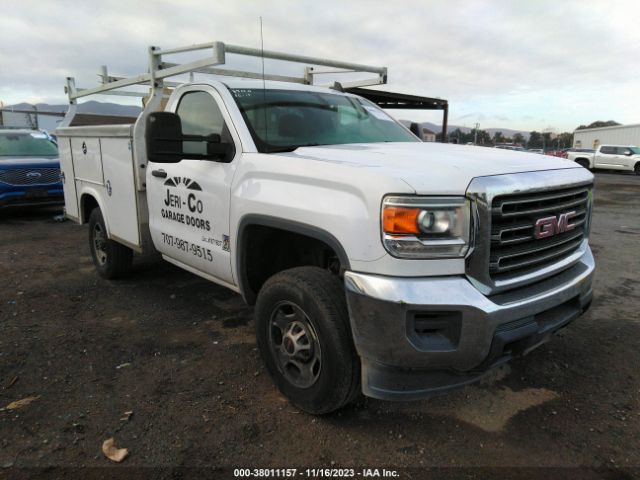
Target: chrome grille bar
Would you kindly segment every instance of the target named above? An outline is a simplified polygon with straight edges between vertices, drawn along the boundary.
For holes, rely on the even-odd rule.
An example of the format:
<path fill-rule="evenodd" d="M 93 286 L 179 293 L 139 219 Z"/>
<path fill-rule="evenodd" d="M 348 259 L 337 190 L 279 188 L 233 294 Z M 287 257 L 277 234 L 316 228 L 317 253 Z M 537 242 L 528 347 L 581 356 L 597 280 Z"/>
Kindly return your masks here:
<path fill-rule="evenodd" d="M 473 179 L 467 190 L 467 196 L 472 202 L 475 221 L 475 245 L 465 261 L 467 278 L 484 294 L 492 295 L 538 282 L 561 272 L 575 264 L 589 248 L 586 239 L 590 227 L 593 175 L 585 168 L 560 168 L 560 164 L 558 169 L 480 177 Z M 536 221 L 555 217 L 560 222 L 559 216 L 570 212 L 576 213 L 567 223 L 574 228 L 554 228 L 556 235 L 538 239 L 534 237 Z"/>
<path fill-rule="evenodd" d="M 528 271 L 572 253 L 579 247 L 585 236 L 584 228 L 587 216 L 587 203 L 589 199 L 589 188 L 580 187 L 533 194 L 516 194 L 496 197 L 491 206 L 491 244 L 489 258 L 489 273 L 492 278 L 497 279 Z M 535 238 L 534 232 L 536 220 L 546 217 L 555 217 L 568 212 L 576 212 L 570 220 L 571 229 L 558 233 L 550 238 L 540 239 Z"/>

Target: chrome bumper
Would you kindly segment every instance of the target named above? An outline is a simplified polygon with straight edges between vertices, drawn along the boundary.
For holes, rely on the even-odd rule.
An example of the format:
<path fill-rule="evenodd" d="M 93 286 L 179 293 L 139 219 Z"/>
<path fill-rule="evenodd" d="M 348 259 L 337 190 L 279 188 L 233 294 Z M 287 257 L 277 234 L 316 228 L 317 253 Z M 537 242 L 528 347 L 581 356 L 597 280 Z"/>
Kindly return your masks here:
<path fill-rule="evenodd" d="M 477 380 L 489 369 L 502 363 L 517 354 L 525 354 L 543 342 L 552 334 L 579 316 L 589 306 L 592 296 L 592 281 L 595 265 L 589 246 L 575 265 L 561 273 L 532 285 L 487 297 L 464 277 L 400 278 L 347 272 L 344 277 L 354 342 L 362 363 L 364 394 L 384 399 L 414 399 L 431 395 Z"/>

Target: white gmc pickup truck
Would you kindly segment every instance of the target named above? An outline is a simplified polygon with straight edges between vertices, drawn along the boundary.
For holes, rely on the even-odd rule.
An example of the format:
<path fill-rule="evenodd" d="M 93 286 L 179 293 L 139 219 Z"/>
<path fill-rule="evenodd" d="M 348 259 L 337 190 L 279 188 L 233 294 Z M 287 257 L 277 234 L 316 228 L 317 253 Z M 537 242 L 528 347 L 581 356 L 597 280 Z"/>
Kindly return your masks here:
<path fill-rule="evenodd" d="M 588 169 L 607 169 L 631 171 L 640 176 L 640 147 L 632 146 L 604 145 L 600 145 L 594 153 L 584 152 L 569 152 L 567 158 Z"/>
<path fill-rule="evenodd" d="M 67 217 L 89 226 L 90 248 L 98 274 L 110 280 L 130 271 L 133 252 L 158 250 L 165 261 L 240 293 L 248 304 L 255 305 L 256 343 L 277 387 L 298 407 L 314 415 L 333 411 L 352 401 L 360 392 L 379 399 L 419 399 L 476 381 L 488 370 L 538 346 L 585 311 L 591 302 L 594 262 L 588 243 L 592 203 L 592 174 L 572 162 L 552 157 L 535 157 L 522 152 L 422 142 L 374 104 L 356 95 L 300 83 L 230 78 L 182 84 L 173 90 L 163 112 L 149 104 L 134 126 L 62 127 L 57 130 L 63 174 Z M 83 92 L 70 87 L 72 104 Z M 122 85 L 123 80 L 110 78 L 107 82 Z"/>

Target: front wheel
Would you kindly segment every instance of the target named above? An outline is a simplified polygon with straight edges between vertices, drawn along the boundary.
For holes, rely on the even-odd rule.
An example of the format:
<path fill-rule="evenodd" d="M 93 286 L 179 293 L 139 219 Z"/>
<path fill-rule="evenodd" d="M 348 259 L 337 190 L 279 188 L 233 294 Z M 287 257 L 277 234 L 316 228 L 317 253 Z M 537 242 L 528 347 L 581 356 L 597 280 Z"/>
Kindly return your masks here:
<path fill-rule="evenodd" d="M 637 162 L 634 168 L 634 173 L 639 176 L 640 176 L 640 162 Z"/>
<path fill-rule="evenodd" d="M 124 277 L 130 272 L 132 264 L 133 251 L 129 248 L 108 238 L 105 223 L 101 212 L 99 208 L 95 208 L 90 214 L 89 223 L 89 240 L 91 253 L 96 270 L 101 277 L 107 279 L 112 279 Z"/>
<path fill-rule="evenodd" d="M 257 341 L 261 355 L 274 382 L 283 394 L 297 407 L 311 414 L 322 414 L 337 410 L 352 401 L 360 391 L 360 364 L 353 345 L 344 290 L 338 278 L 327 271 L 316 267 L 298 267 L 278 273 L 269 279 L 260 291 L 255 309 Z"/>

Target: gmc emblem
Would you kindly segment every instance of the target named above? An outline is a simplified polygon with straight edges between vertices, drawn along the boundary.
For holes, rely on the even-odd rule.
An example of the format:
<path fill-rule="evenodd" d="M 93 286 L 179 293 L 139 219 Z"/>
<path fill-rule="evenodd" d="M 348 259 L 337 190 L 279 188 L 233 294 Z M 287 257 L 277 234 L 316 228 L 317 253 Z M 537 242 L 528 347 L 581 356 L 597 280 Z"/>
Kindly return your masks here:
<path fill-rule="evenodd" d="M 573 211 L 561 214 L 557 217 L 553 216 L 538 219 L 535 224 L 534 231 L 534 238 L 539 239 L 550 237 L 554 235 L 572 230 L 575 228 L 575 224 L 569 224 L 569 220 L 577 215 L 576 211 Z"/>

